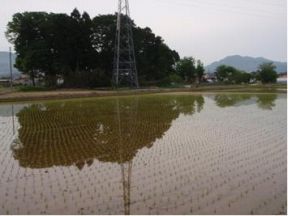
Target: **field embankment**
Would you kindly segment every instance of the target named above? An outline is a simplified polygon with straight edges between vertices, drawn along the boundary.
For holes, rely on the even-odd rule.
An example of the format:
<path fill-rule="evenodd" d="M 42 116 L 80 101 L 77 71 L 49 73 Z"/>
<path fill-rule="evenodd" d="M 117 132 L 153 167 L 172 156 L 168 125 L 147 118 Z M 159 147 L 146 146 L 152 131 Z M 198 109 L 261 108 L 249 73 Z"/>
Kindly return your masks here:
<path fill-rule="evenodd" d="M 116 90 L 110 89 L 96 89 L 92 90 L 86 89 L 64 89 L 33 91 L 23 91 L 16 89 L 0 88 L 0 102 L 7 102 L 30 101 L 40 100 L 59 99 L 84 98 L 85 97 L 98 97 L 115 96 L 143 94 L 166 93 L 182 92 L 201 93 L 215 93 L 220 92 L 239 93 L 287 93 L 287 86 L 282 84 L 277 84 L 273 85 L 211 85 L 195 86 L 183 88 L 156 88 L 126 89 L 120 89 Z"/>

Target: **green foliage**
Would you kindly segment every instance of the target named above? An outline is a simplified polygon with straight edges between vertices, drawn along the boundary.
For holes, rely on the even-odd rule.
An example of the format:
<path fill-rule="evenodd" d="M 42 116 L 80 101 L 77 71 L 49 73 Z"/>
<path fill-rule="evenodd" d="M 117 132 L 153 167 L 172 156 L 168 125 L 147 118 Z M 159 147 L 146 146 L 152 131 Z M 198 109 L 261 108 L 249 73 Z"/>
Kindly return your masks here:
<path fill-rule="evenodd" d="M 234 80 L 233 75 L 234 77 L 237 71 L 234 67 L 225 65 L 221 65 L 219 66 L 218 66 L 216 70 L 216 74 L 217 80 L 221 81 L 222 82 L 230 83 Z"/>
<path fill-rule="evenodd" d="M 184 82 L 182 78 L 177 74 L 173 73 L 174 74 L 170 74 L 167 78 L 166 76 L 159 84 L 159 87 L 166 88 L 182 88 L 184 86 Z"/>
<path fill-rule="evenodd" d="M 195 63 L 195 59 L 191 57 L 184 57 L 183 59 L 179 60 L 176 64 L 176 73 L 186 82 L 192 82 L 195 78 L 196 72 Z"/>
<path fill-rule="evenodd" d="M 195 73 L 195 60 L 191 57 L 188 58 L 186 57 L 177 62 L 176 67 L 176 71 L 178 74 L 178 75 L 182 77 L 184 81 L 188 82 L 192 80 L 193 77 L 194 79 Z"/>
<path fill-rule="evenodd" d="M 193 57 L 184 57 L 183 59 L 179 60 L 176 64 L 175 71 L 177 75 L 181 77 L 184 82 L 188 83 L 192 83 L 196 81 L 198 83 L 201 81 L 204 74 L 205 70 L 203 63 L 199 60 L 196 61 Z"/>
<path fill-rule="evenodd" d="M 241 83 L 250 83 L 250 81 L 251 81 L 253 76 L 249 73 L 243 72 L 242 71 L 241 75 L 240 79 L 241 77 Z"/>
<path fill-rule="evenodd" d="M 246 83 L 250 83 L 251 78 L 252 78 L 251 74 L 247 73 L 248 72 L 240 71 L 236 70 L 232 75 L 230 78 L 230 82 L 232 83 L 239 84 Z"/>
<path fill-rule="evenodd" d="M 169 75 L 169 79 L 171 83 L 182 84 L 183 83 L 183 79 L 178 75 L 174 73 Z"/>
<path fill-rule="evenodd" d="M 46 81 L 46 86 L 56 86 L 57 82 L 57 77 L 61 77 L 64 81 L 64 86 L 69 87 L 88 87 L 111 86 L 113 56 L 115 40 L 116 20 L 116 15 L 101 15 L 91 18 L 85 11 L 82 15 L 77 9 L 74 9 L 71 15 L 40 12 L 30 12 L 18 13 L 14 15 L 12 21 L 8 23 L 6 34 L 7 39 L 14 44 L 17 54 L 16 67 L 24 73 L 29 75 L 34 83 L 34 79 L 40 77 Z M 167 46 L 161 37 L 157 36 L 148 28 L 143 28 L 137 27 L 132 21 L 134 38 L 136 58 L 140 82 L 143 83 L 153 81 L 159 82 L 174 72 L 173 66 L 179 59 L 178 53 Z"/>
<path fill-rule="evenodd" d="M 197 62 L 196 71 L 196 76 L 199 83 L 202 79 L 205 71 L 204 65 L 199 59 Z"/>
<path fill-rule="evenodd" d="M 252 79 L 252 75 L 244 71 L 240 71 L 235 68 L 231 66 L 224 65 L 220 65 L 216 70 L 216 76 L 218 80 L 218 81 L 223 82 L 229 84 L 235 84 L 250 83 L 251 79 Z"/>
<path fill-rule="evenodd" d="M 234 106 L 237 104 L 245 104 L 245 101 L 252 100 L 253 100 L 255 96 L 254 96 L 250 94 L 242 94 L 244 95 L 238 94 L 218 94 L 220 95 L 216 95 L 214 99 L 217 105 L 218 106 L 223 108 L 226 107 Z M 260 95 L 256 95 L 256 100 L 258 107 L 265 110 L 272 110 L 275 105 L 275 101 L 277 98 L 277 94 L 258 94 Z"/>
<path fill-rule="evenodd" d="M 19 88 L 18 86 L 18 91 L 26 92 L 41 91 L 48 91 L 52 89 L 50 88 L 49 88 L 41 86 L 20 86 Z"/>
<path fill-rule="evenodd" d="M 179 56 L 177 52 L 169 49 L 169 47 L 164 43 L 162 38 L 153 34 L 150 28 L 146 28 L 142 29 L 138 27 L 134 31 L 134 38 L 136 57 L 137 64 L 140 81 L 142 80 L 149 81 L 154 81 L 161 80 L 167 77 L 174 72 L 173 65 L 179 60 Z"/>
<path fill-rule="evenodd" d="M 268 83 L 276 83 L 277 81 L 277 76 L 276 67 L 272 62 L 270 63 L 264 63 L 260 65 L 259 64 L 258 73 L 258 78 L 261 82 L 265 84 Z"/>
<path fill-rule="evenodd" d="M 277 77 L 276 66 L 272 63 L 264 63 L 260 65 L 259 64 L 258 71 L 250 73 L 247 73 L 243 71 L 239 71 L 233 67 L 222 65 L 217 68 L 216 77 L 217 75 L 218 80 L 223 82 L 240 84 L 243 83 L 248 83 L 251 81 L 260 81 L 264 84 L 269 83 L 276 83 L 277 79 Z"/>

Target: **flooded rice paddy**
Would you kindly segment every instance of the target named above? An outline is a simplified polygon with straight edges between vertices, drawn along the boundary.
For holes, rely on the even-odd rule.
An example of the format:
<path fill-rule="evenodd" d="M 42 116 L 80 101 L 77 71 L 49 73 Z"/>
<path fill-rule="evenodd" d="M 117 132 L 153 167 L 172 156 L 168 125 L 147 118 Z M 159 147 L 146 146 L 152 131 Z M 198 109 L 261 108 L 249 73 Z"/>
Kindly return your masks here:
<path fill-rule="evenodd" d="M 0 105 L 0 214 L 282 214 L 286 213 L 287 193 L 286 180 L 287 170 L 287 149 L 286 126 L 287 116 L 286 95 L 262 94 L 258 95 L 244 94 L 195 95 L 183 94 L 103 98 L 52 102 Z"/>

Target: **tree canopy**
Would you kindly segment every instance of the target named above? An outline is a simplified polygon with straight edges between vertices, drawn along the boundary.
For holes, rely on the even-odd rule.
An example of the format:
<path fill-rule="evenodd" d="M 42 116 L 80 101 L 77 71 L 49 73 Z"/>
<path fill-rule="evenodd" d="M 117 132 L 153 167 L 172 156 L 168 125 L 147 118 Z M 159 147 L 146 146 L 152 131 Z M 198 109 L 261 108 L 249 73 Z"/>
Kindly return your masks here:
<path fill-rule="evenodd" d="M 252 77 L 251 74 L 247 73 L 248 72 L 238 70 L 235 68 L 231 66 L 223 65 L 221 65 L 217 67 L 216 72 L 216 76 L 218 80 L 218 81 L 226 83 L 233 84 L 249 83 Z"/>
<path fill-rule="evenodd" d="M 184 57 L 183 59 L 179 60 L 176 64 L 176 74 L 180 76 L 185 82 L 190 83 L 197 81 L 201 81 L 205 71 L 203 63 L 199 60 L 196 61 L 193 57 Z"/>
<path fill-rule="evenodd" d="M 272 62 L 270 63 L 264 63 L 260 65 L 259 64 L 258 73 L 258 78 L 261 82 L 265 84 L 268 83 L 276 83 L 277 81 L 277 77 L 276 66 Z"/>
<path fill-rule="evenodd" d="M 113 63 L 117 14 L 113 15 L 100 15 L 92 18 L 85 12 L 81 14 L 77 9 L 74 9 L 70 15 L 41 12 L 27 12 L 15 14 L 12 19 L 8 24 L 6 34 L 7 39 L 14 44 L 17 57 L 15 66 L 24 73 L 29 75 L 31 79 L 40 78 L 44 80 L 47 86 L 56 86 L 58 77 L 64 80 L 64 86 L 71 87 L 90 87 L 111 86 Z M 161 37 L 155 35 L 149 27 L 143 28 L 137 27 L 133 21 L 133 29 L 136 59 L 140 84 L 144 84 L 152 82 L 160 82 L 174 72 L 174 65 L 179 60 L 179 56 L 177 52 L 169 48 Z"/>

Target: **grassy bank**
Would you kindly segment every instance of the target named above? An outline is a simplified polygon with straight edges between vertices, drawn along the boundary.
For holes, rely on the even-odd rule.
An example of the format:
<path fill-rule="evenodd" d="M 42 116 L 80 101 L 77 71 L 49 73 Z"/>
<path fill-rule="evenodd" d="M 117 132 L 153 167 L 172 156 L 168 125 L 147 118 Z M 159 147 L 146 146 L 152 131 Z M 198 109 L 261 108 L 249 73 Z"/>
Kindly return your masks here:
<path fill-rule="evenodd" d="M 151 94 L 156 93 L 182 92 L 201 93 L 215 93 L 219 92 L 244 93 L 287 93 L 287 85 L 279 84 L 275 84 L 271 85 L 202 85 L 197 87 L 195 86 L 183 88 L 156 88 L 128 89 L 117 89 L 119 90 L 108 89 L 52 89 L 54 90 L 41 88 L 42 89 L 29 87 L 27 88 L 15 88 L 12 90 L 8 88 L 0 88 L 0 102 L 7 102 L 30 101 L 40 100 L 57 99 L 68 99 L 72 98 L 95 97 L 117 96 L 126 95 Z"/>

